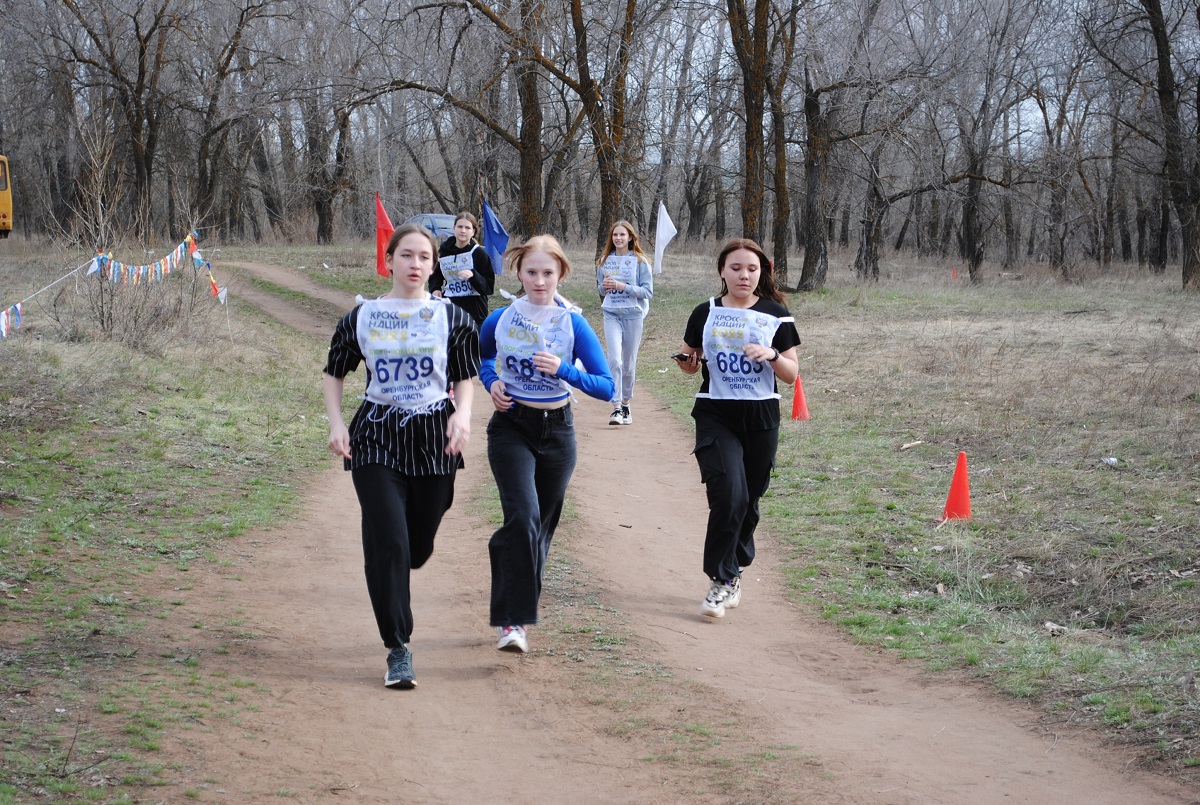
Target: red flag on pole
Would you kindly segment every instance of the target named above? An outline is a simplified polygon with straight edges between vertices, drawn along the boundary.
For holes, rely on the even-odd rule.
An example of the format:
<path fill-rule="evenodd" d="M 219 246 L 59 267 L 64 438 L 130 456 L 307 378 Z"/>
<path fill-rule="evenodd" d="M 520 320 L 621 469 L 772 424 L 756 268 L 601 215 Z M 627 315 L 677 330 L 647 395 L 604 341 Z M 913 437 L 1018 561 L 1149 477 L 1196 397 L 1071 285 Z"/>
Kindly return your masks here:
<path fill-rule="evenodd" d="M 394 231 L 394 227 L 391 222 L 381 201 L 379 192 L 376 192 L 376 230 L 377 252 L 377 274 L 386 277 L 390 275 L 385 264 L 386 250 L 390 239 Z"/>

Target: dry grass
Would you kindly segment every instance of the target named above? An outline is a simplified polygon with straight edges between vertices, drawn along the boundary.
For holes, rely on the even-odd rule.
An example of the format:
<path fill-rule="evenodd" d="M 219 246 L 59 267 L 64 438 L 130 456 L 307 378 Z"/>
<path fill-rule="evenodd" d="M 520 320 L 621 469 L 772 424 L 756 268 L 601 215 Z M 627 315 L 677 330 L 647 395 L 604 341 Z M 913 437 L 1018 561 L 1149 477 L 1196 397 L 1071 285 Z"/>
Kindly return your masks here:
<path fill-rule="evenodd" d="M 1075 284 L 1063 284 L 1036 266 L 1023 268 L 1019 279 L 991 268 L 978 286 L 950 279 L 950 263 L 890 262 L 880 283 L 856 285 L 847 255 L 835 255 L 826 290 L 789 298 L 802 337 L 801 374 L 812 420 L 785 423 L 772 490 L 764 501 L 764 526 L 785 542 L 796 592 L 860 639 L 933 664 L 987 677 L 1003 690 L 1045 703 L 1047 717 L 1099 722 L 1116 738 L 1143 746 L 1144 759 L 1193 777 L 1200 752 L 1200 702 L 1185 681 L 1200 668 L 1200 434 L 1200 296 L 1178 292 L 1176 276 L 1157 277 L 1130 267 L 1092 273 Z M 688 310 L 718 289 L 712 257 L 676 257 L 658 281 L 641 361 L 658 368 L 679 343 Z M 973 520 L 937 526 L 958 451 L 968 453 Z M 684 417 L 695 383 L 645 370 L 639 375 Z M 1066 628 L 1051 634 L 1044 625 L 1048 621 Z"/>

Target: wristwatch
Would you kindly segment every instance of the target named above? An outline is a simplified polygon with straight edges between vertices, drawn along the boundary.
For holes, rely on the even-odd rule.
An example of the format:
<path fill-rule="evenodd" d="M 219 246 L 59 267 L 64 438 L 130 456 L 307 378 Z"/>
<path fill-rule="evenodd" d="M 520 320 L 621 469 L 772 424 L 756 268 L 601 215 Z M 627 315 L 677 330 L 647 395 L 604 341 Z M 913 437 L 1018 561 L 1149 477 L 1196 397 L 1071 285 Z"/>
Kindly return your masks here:
<path fill-rule="evenodd" d="M 781 354 L 779 350 L 775 347 L 773 357 L 768 358 L 766 362 L 775 362 L 779 358 Z"/>

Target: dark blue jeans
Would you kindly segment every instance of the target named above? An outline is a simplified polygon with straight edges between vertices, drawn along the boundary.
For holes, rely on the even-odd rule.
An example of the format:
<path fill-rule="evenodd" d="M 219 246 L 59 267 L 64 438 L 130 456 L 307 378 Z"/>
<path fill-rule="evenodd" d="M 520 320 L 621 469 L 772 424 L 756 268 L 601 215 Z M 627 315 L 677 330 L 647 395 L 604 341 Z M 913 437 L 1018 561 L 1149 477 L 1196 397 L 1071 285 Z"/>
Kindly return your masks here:
<path fill-rule="evenodd" d="M 706 490 L 709 507 L 709 515 L 703 555 L 703 569 L 710 579 L 728 581 L 741 575 L 739 569 L 750 566 L 755 556 L 754 532 L 759 521 L 759 500 L 768 488 L 778 446 L 778 429 L 751 431 L 735 431 L 715 417 L 696 417 L 696 446 L 694 452 Z"/>
<path fill-rule="evenodd" d="M 488 425 L 488 458 L 496 483 L 503 514 L 503 524 L 488 541 L 492 575 L 490 622 L 495 627 L 535 624 L 538 620 L 538 608 L 546 559 L 561 513 L 568 484 L 576 463 L 576 446 L 572 412 L 570 406 L 550 411 L 527 407 L 517 403 L 508 411 L 494 413 Z"/>

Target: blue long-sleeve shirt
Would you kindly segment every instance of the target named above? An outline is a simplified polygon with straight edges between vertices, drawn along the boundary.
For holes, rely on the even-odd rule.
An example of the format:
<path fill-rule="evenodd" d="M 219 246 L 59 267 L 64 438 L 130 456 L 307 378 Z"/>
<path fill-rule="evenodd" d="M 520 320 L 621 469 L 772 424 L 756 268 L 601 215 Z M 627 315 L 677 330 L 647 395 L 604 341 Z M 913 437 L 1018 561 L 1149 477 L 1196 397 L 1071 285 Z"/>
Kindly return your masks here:
<path fill-rule="evenodd" d="M 603 349 L 598 338 L 584 317 L 575 311 L 570 313 L 574 338 L 574 354 L 562 361 L 555 377 L 560 378 L 589 396 L 606 401 L 612 399 L 615 387 Z M 501 308 L 490 313 L 480 329 L 480 340 L 482 363 L 479 375 L 484 386 L 489 392 L 492 386 L 499 378 L 496 368 L 497 346 L 495 335 L 497 323 L 505 309 Z M 576 358 L 582 362 L 584 369 L 580 370 L 575 364 Z"/>

